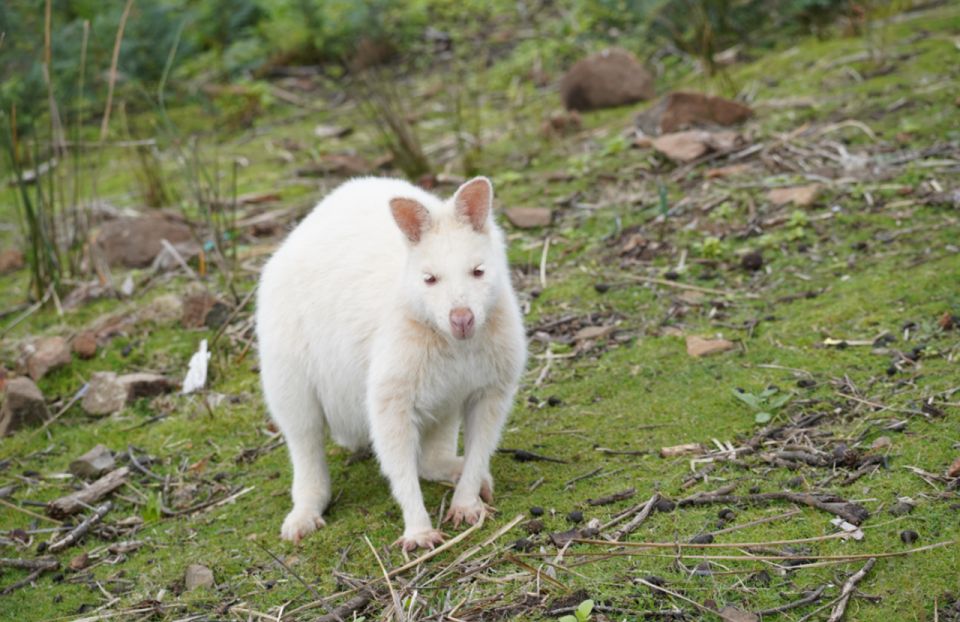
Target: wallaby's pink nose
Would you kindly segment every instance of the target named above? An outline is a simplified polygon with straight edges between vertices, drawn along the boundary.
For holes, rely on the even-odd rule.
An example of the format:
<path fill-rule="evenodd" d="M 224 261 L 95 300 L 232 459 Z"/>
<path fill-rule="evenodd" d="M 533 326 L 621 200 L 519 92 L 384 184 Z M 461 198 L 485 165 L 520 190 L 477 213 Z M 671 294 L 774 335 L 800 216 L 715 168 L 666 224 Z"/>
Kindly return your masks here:
<path fill-rule="evenodd" d="M 465 307 L 455 308 L 450 312 L 450 322 L 452 331 L 455 337 L 459 339 L 466 339 L 472 336 L 474 329 L 475 317 L 471 310 Z"/>

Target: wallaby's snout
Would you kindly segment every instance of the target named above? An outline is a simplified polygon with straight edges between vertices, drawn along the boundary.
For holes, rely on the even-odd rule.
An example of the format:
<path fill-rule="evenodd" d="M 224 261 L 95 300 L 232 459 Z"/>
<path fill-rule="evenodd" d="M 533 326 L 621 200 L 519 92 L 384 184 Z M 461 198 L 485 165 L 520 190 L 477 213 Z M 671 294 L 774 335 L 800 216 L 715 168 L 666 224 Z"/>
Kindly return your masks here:
<path fill-rule="evenodd" d="M 469 308 L 463 307 L 459 307 L 451 310 L 449 318 L 453 335 L 458 339 L 469 339 L 473 335 L 475 324 L 475 318 L 473 313 Z"/>

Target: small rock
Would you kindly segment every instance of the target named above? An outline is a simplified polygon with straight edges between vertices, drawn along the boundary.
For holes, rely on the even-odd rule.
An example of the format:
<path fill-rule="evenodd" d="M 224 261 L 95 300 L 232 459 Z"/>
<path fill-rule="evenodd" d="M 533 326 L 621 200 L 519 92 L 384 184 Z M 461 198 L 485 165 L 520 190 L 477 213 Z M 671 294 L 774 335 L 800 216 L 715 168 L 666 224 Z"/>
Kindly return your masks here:
<path fill-rule="evenodd" d="M 709 533 L 704 533 L 694 536 L 690 541 L 691 544 L 709 544 L 713 542 L 714 538 L 713 534 Z"/>
<path fill-rule="evenodd" d="M 146 216 L 120 218 L 105 223 L 96 235 L 95 243 L 110 264 L 134 268 L 149 266 L 163 250 L 162 239 L 179 249 L 181 244 L 196 246 L 190 227 L 178 217 L 170 214 L 151 214 Z M 182 255 L 188 250 L 184 245 Z"/>
<path fill-rule="evenodd" d="M 158 324 L 167 324 L 181 317 L 184 311 L 182 302 L 180 298 L 173 294 L 165 294 L 156 298 L 151 302 L 140 312 L 139 317 L 140 321 L 151 322 Z"/>
<path fill-rule="evenodd" d="M 604 294 L 610 290 L 610 285 L 606 283 L 597 283 L 593 286 L 595 291 L 600 294 Z"/>
<path fill-rule="evenodd" d="M 549 226 L 552 222 L 553 214 L 551 209 L 531 207 L 531 208 L 518 207 L 506 209 L 505 214 L 510 223 L 516 227 L 525 229 Z"/>
<path fill-rule="evenodd" d="M 513 543 L 512 547 L 516 550 L 522 552 L 526 552 L 531 550 L 534 546 L 532 542 L 526 538 L 519 538 Z"/>
<path fill-rule="evenodd" d="M 915 506 L 915 505 L 909 502 L 901 500 L 896 503 L 891 507 L 889 511 L 892 515 L 897 516 L 903 516 L 908 514 L 912 512 Z"/>
<path fill-rule="evenodd" d="M 557 407 L 563 404 L 563 400 L 557 396 L 552 395 L 547 398 L 547 402 L 548 406 L 553 407 Z"/>
<path fill-rule="evenodd" d="M 73 351 L 80 359 L 89 359 L 94 357 L 98 347 L 96 336 L 94 332 L 89 330 L 78 333 L 72 340 L 71 345 Z"/>
<path fill-rule="evenodd" d="M 816 386 L 816 381 L 810 378 L 803 378 L 798 380 L 796 384 L 799 388 L 811 388 Z"/>
<path fill-rule="evenodd" d="M 901 531 L 900 536 L 902 542 L 909 545 L 915 543 L 919 539 L 919 535 L 916 531 L 910 530 Z"/>
<path fill-rule="evenodd" d="M 810 184 L 803 186 L 780 188 L 771 189 L 768 193 L 767 197 L 770 202 L 777 206 L 792 204 L 798 207 L 806 207 L 812 205 L 815 201 L 822 187 L 818 184 Z"/>
<path fill-rule="evenodd" d="M 182 308 L 181 323 L 184 328 L 195 328 L 210 327 L 218 322 L 222 325 L 230 311 L 225 305 L 201 286 L 189 288 L 182 301 Z"/>
<path fill-rule="evenodd" d="M 960 457 L 958 457 L 952 464 L 948 469 L 946 473 L 947 477 L 955 478 L 956 477 L 960 477 Z"/>
<path fill-rule="evenodd" d="M 120 376 L 113 372 L 97 372 L 92 375 L 87 391 L 81 403 L 84 410 L 90 415 L 105 415 L 117 412 L 130 402 L 143 397 L 152 397 L 173 390 L 174 384 L 169 378 L 158 374 L 146 373 L 137 373 Z"/>
<path fill-rule="evenodd" d="M 573 523 L 579 523 L 583 521 L 583 512 L 576 510 L 570 512 L 567 516 L 567 520 Z"/>
<path fill-rule="evenodd" d="M 657 512 L 666 513 L 672 512 L 676 507 L 676 503 L 672 500 L 664 497 L 660 497 L 654 505 L 654 507 Z"/>
<path fill-rule="evenodd" d="M 122 409 L 127 402 L 128 391 L 115 372 L 96 372 L 90 378 L 89 385 L 81 403 L 82 408 L 89 414 L 96 415 L 102 415 L 111 414 Z"/>
<path fill-rule="evenodd" d="M 69 464 L 69 471 L 78 477 L 89 479 L 95 478 L 107 472 L 112 471 L 115 467 L 115 461 L 112 454 L 108 448 L 101 444 L 97 444 L 96 446 Z"/>
<path fill-rule="evenodd" d="M 82 570 L 88 566 L 89 562 L 89 558 L 88 553 L 84 552 L 72 558 L 68 565 L 69 569 L 73 571 L 77 571 Z"/>
<path fill-rule="evenodd" d="M 185 574 L 185 588 L 188 592 L 200 588 L 205 588 L 214 586 L 214 576 L 212 570 L 205 566 L 198 564 L 192 564 L 187 567 Z"/>
<path fill-rule="evenodd" d="M 753 116 L 753 111 L 749 106 L 727 99 L 695 92 L 675 92 L 667 95 L 648 110 L 637 116 L 636 123 L 647 134 L 655 135 L 699 127 L 731 126 L 742 122 Z"/>
<path fill-rule="evenodd" d="M 5 394 L 2 406 L 0 406 L 0 437 L 29 426 L 39 425 L 46 421 L 50 415 L 43 396 L 39 389 L 31 379 L 24 377 L 16 377 L 5 382 Z"/>
<path fill-rule="evenodd" d="M 18 249 L 11 248 L 0 251 L 0 274 L 5 274 L 22 268 L 24 264 L 24 254 Z"/>
<path fill-rule="evenodd" d="M 71 348 L 64 337 L 54 336 L 42 338 L 32 344 L 28 349 L 26 365 L 27 372 L 34 381 L 38 381 L 49 372 L 69 364 L 71 360 Z"/>
<path fill-rule="evenodd" d="M 763 267 L 764 263 L 763 257 L 761 251 L 753 251 L 744 255 L 741 259 L 741 267 L 746 270 L 751 271 L 758 271 Z"/>
<path fill-rule="evenodd" d="M 694 335 L 690 335 L 686 337 L 686 347 L 689 355 L 695 357 L 704 357 L 720 353 L 731 350 L 735 348 L 735 344 L 729 340 L 723 339 L 706 339 L 702 337 Z"/>
<path fill-rule="evenodd" d="M 688 131 L 666 134 L 653 140 L 653 147 L 670 159 L 682 163 L 691 162 L 706 154 L 710 150 L 709 141 L 709 133 L 702 131 Z"/>
<path fill-rule="evenodd" d="M 620 106 L 653 98 L 655 94 L 652 74 L 647 70 L 633 54 L 621 48 L 612 48 L 589 56 L 575 63 L 562 78 L 560 85 L 561 96 L 565 107 L 571 110 L 586 111 Z"/>
<path fill-rule="evenodd" d="M 530 514 L 535 517 L 543 516 L 544 512 L 543 508 L 536 506 L 535 506 L 530 508 Z"/>
<path fill-rule="evenodd" d="M 892 442 L 889 436 L 881 436 L 875 439 L 871 445 L 871 449 L 876 450 L 884 449 L 888 448 L 892 446 Z"/>

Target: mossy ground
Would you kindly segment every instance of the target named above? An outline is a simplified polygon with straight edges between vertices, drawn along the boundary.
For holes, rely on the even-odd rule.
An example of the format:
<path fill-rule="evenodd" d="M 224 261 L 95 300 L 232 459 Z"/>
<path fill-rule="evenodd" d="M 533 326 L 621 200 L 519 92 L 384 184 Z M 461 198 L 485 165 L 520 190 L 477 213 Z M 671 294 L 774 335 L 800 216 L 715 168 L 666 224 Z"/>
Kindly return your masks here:
<path fill-rule="evenodd" d="M 866 449 L 878 436 L 890 436 L 889 466 L 845 488 L 832 483 L 825 487 L 870 509 L 863 542 L 830 541 L 809 546 L 818 555 L 903 551 L 900 530 L 916 530 L 920 545 L 960 539 L 960 497 L 921 480 L 908 466 L 939 474 L 957 457 L 960 437 L 956 388 L 960 384 L 958 331 L 942 331 L 935 322 L 945 312 L 960 313 L 960 226 L 956 210 L 895 192 L 932 181 L 955 188 L 948 175 L 920 160 L 889 179 L 864 178 L 829 186 L 819 201 L 788 227 L 771 228 L 763 238 L 735 235 L 748 224 L 750 203 L 761 203 L 770 175 L 703 182 L 703 165 L 674 181 L 672 166 L 617 139 L 636 111 L 628 108 L 585 116 L 585 131 L 566 139 L 542 140 L 530 129 L 553 104 L 535 97 L 522 111 L 486 115 L 489 126 L 528 126 L 524 134 L 501 137 L 485 149 L 482 162 L 493 173 L 503 205 L 546 205 L 576 192 L 600 209 L 562 208 L 558 224 L 547 232 L 511 232 L 510 259 L 528 273 L 521 285 L 531 327 L 565 314 L 615 313 L 627 339 L 601 343 L 579 357 L 554 359 L 543 386 L 534 386 L 545 362 L 545 346 L 538 342 L 501 445 L 564 459 L 567 463 L 517 462 L 500 453 L 493 460 L 498 514 L 478 539 L 535 505 L 546 509 L 545 532 L 566 530 L 571 509 L 602 520 L 658 491 L 674 499 L 736 480 L 744 490 L 814 489 L 827 471 L 720 464 L 704 484 L 681 488 L 692 469 L 690 458 L 662 459 L 660 446 L 744 439 L 758 430 L 749 411 L 731 395 L 735 387 L 756 393 L 771 384 L 796 394 L 773 424 L 802 412 L 827 412 L 823 430 Z M 347 465 L 347 451 L 330 447 L 334 501 L 327 514 L 328 526 L 297 547 L 278 541 L 279 525 L 288 508 L 289 465 L 283 447 L 244 462 L 244 451 L 270 442 L 254 359 L 243 339 L 223 338 L 216 349 L 211 389 L 229 398 L 208 409 L 200 396 L 143 401 L 113 417 L 91 420 L 76 406 L 46 430 L 25 431 L 0 441 L 0 484 L 19 483 L 12 500 L 46 501 L 64 493 L 64 481 L 52 477 L 97 442 L 122 452 L 130 445 L 156 458 L 150 469 L 208 490 L 251 490 L 230 504 L 181 518 L 158 518 L 156 484 L 146 477 L 132 482 L 108 521 L 138 513 L 146 522 L 135 538 L 147 544 L 118 563 L 55 578 L 49 573 L 32 585 L 0 598 L 0 619 L 66 620 L 119 598 L 111 610 L 159 600 L 157 619 L 176 619 L 195 612 L 240 619 L 245 609 L 276 614 L 315 600 L 294 573 L 325 595 L 337 590 L 334 569 L 362 578 L 380 574 L 363 537 L 369 537 L 389 567 L 403 563 L 397 550 L 387 548 L 400 532 L 400 516 L 374 459 Z M 884 27 L 890 71 L 870 78 L 871 62 L 831 63 L 871 48 L 861 39 L 809 40 L 729 71 L 734 83 L 755 94 L 760 115 L 748 128 L 755 140 L 769 140 L 802 124 L 862 120 L 884 144 L 921 148 L 959 139 L 955 101 L 960 76 L 955 41 L 960 32 L 960 12 L 952 5 Z M 570 548 L 556 577 L 566 590 L 527 577 L 505 560 L 470 584 L 449 583 L 420 593 L 433 607 L 500 594 L 503 606 L 538 588 L 560 597 L 581 588 L 595 601 L 637 612 L 687 605 L 654 597 L 631 579 L 656 574 L 689 598 L 756 610 L 776 606 L 828 581 L 837 583 L 861 564 L 824 566 L 780 574 L 763 562 L 719 561 L 710 576 L 692 576 L 667 554 L 609 558 L 580 565 L 587 546 Z M 960 559 L 957 544 L 913 555 L 881 559 L 859 589 L 880 600 L 853 599 L 847 620 L 931 620 L 960 589 Z M 670 204 L 711 189 L 729 195 L 713 214 L 665 224 L 665 239 L 673 250 L 644 264 L 664 272 L 678 263 L 676 249 L 689 249 L 691 259 L 681 281 L 735 293 L 730 297 L 707 295 L 700 301 L 679 299 L 677 290 L 632 282 L 636 267 L 619 268 L 617 234 L 634 224 L 656 237 L 656 178 L 666 181 Z M 283 138 L 302 139 L 318 120 L 357 123 L 356 111 L 333 112 L 278 121 L 266 130 L 207 138 L 222 157 L 244 156 L 250 164 L 239 171 L 238 192 L 281 189 L 284 205 L 304 212 L 334 181 L 297 181 L 268 154 Z M 212 333 L 140 323 L 87 362 L 78 362 L 41 380 L 47 397 L 68 400 L 95 370 L 151 369 L 179 376 L 200 339 Z M 183 276 L 157 282 L 135 302 L 97 301 L 60 317 L 52 310 L 39 311 L 5 336 L 8 365 L 17 340 L 41 333 L 69 334 L 93 319 L 185 285 Z M 631 536 L 634 540 L 683 541 L 716 527 L 718 505 L 656 514 Z M 795 517 L 718 536 L 718 542 L 750 542 L 815 537 L 833 532 L 828 514 L 805 508 Z M 886 330 L 894 334 L 896 351 L 925 346 L 920 362 L 889 376 L 890 355 L 873 354 L 870 347 L 823 348 L 823 338 L 871 339 Z M 705 359 L 688 357 L 682 338 L 660 334 L 666 324 L 690 334 L 719 334 L 738 343 L 737 350 Z M 106 167 L 100 188 L 121 203 L 136 204 L 132 171 Z M 184 568 L 194 562 L 213 568 L 217 589 L 180 593 Z M 0 276 L 0 302 L 11 305 L 25 297 L 26 275 Z M 784 512 L 788 505 L 737 508 L 733 525 Z M 740 252 L 763 247 L 766 270 L 750 274 L 737 267 Z M 638 496 L 610 506 L 591 508 L 584 500 L 635 487 Z M 836 133 L 852 151 L 871 143 L 861 128 L 845 127 Z M 0 506 L 2 528 L 24 528 L 33 520 L 22 512 Z M 436 512 L 450 488 L 424 482 L 426 506 Z M 764 100 L 812 97 L 812 107 L 763 108 Z M 886 513 L 899 496 L 913 497 L 918 507 L 906 517 Z M 843 397 L 841 383 L 887 408 L 872 408 Z M 372 157 L 378 152 L 362 131 L 345 142 Z M 90 538 L 59 557 L 102 550 L 107 543 Z M 545 288 L 537 275 L 545 235 L 551 236 Z M 715 255 L 697 256 L 706 234 L 724 238 Z M 942 416 L 906 415 L 932 397 Z M 909 420 L 903 432 L 884 430 L 893 417 Z M 573 171 L 568 181 L 546 182 L 547 172 Z M 596 448 L 650 451 L 643 455 L 610 455 Z M 519 527 L 496 543 L 502 548 L 525 534 Z M 253 287 L 255 274 L 239 271 L 240 289 Z M 622 198 L 637 190 L 648 192 L 639 205 Z M 3 585 L 25 576 L 19 571 L 3 571 Z M 564 483 L 599 468 L 601 472 L 566 487 Z M 789 184 L 803 176 L 782 175 L 772 181 Z M 815 387 L 797 388 L 799 378 L 816 380 Z M 563 356 L 572 348 L 554 344 L 551 352 Z M 763 584 L 751 572 L 764 569 L 770 574 Z M 704 86 L 701 78 L 687 77 L 686 86 Z M 282 558 L 291 570 L 280 567 L 266 550 Z M 459 549 L 431 563 L 449 562 Z M 784 616 L 796 620 L 809 607 Z"/>

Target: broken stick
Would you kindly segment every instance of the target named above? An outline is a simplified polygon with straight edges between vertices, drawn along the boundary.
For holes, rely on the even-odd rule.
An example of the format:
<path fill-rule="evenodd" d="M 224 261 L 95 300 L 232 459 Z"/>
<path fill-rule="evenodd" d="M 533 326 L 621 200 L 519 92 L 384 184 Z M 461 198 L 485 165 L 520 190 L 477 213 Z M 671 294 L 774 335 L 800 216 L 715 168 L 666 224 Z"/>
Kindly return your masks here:
<path fill-rule="evenodd" d="M 47 514 L 55 518 L 64 518 L 82 511 L 119 487 L 124 484 L 129 473 L 129 468 L 125 466 L 114 470 L 99 479 L 89 486 L 71 494 L 49 502 L 46 509 Z"/>

